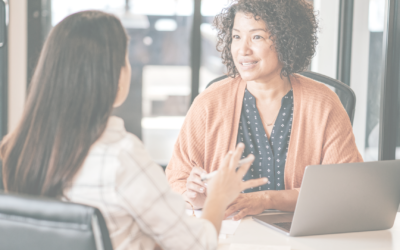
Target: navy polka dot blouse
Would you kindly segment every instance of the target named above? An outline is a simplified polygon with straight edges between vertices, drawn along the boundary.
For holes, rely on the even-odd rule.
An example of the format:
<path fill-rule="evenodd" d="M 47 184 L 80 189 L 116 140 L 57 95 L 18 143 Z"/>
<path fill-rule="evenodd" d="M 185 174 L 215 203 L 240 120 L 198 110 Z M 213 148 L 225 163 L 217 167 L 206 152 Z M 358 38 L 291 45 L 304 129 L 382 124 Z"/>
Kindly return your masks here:
<path fill-rule="evenodd" d="M 244 193 L 266 190 L 284 190 L 284 171 L 288 148 L 290 138 L 293 115 L 293 91 L 291 90 L 282 98 L 280 110 L 277 117 L 269 139 L 266 134 L 256 104 L 255 98 L 246 88 L 244 96 L 239 126 L 237 143 L 242 142 L 246 145 L 242 157 L 243 158 L 250 154 L 254 155 L 255 159 L 249 170 L 242 180 L 246 180 L 264 177 L 268 178 L 268 183 L 262 186 L 249 189 L 244 191 Z"/>

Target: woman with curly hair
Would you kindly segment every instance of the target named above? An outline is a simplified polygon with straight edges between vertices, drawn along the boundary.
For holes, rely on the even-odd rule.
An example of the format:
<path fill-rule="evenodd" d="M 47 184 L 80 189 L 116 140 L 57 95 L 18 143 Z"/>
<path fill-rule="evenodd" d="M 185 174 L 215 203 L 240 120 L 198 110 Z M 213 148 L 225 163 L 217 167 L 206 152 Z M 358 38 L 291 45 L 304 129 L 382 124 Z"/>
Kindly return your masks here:
<path fill-rule="evenodd" d="M 287 211 L 294 211 L 306 166 L 310 165 L 361 162 L 362 158 L 357 149 L 349 118 L 337 95 L 323 84 L 297 74 L 307 68 L 314 54 L 317 41 L 316 33 L 318 26 L 312 5 L 305 0 L 237 0 L 215 17 L 214 24 L 218 31 L 218 48 L 222 53 L 222 61 L 227 67 L 229 77 L 214 84 L 197 97 L 189 111 L 175 146 L 173 155 L 166 172 L 172 188 L 183 195 L 188 202 L 197 208 L 202 208 L 207 196 L 207 187 L 200 179 L 200 174 L 217 170 L 226 152 L 234 149 L 237 143 L 242 142 L 246 145 L 242 158 L 253 153 L 255 160 L 243 179 L 267 177 L 269 181 L 263 186 L 246 190 L 226 210 L 226 216 L 240 210 L 234 219 L 240 219 L 247 215 L 259 214 L 266 209 L 277 209 Z"/>

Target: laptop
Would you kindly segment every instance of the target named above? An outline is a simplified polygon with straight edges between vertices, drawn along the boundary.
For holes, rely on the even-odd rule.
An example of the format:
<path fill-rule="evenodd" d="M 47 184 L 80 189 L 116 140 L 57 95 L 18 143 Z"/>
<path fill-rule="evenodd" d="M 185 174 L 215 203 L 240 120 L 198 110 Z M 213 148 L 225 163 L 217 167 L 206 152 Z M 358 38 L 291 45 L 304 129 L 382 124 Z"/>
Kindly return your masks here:
<path fill-rule="evenodd" d="M 400 161 L 393 161 L 387 161 L 308 166 L 305 170 L 303 181 L 294 213 L 263 214 L 252 217 L 255 221 L 281 232 L 289 236 L 303 236 L 354 232 L 380 230 L 392 228 L 399 207 L 400 199 Z"/>

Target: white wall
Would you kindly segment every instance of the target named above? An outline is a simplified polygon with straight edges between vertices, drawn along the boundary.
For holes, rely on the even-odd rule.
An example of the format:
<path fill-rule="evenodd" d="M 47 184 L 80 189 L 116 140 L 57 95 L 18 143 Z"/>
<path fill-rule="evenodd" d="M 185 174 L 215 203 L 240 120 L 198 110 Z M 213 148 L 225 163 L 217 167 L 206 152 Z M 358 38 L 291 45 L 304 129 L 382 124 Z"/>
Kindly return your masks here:
<path fill-rule="evenodd" d="M 318 13 L 317 17 L 319 20 L 319 24 L 320 30 L 318 34 L 318 44 L 316 54 L 312 62 L 311 66 L 311 70 L 328 76 L 336 79 L 337 58 L 338 38 L 339 8 L 339 0 L 314 0 L 314 10 Z"/>
<path fill-rule="evenodd" d="M 363 0 L 354 0 L 353 26 L 352 47 L 351 75 L 350 86 L 354 91 L 357 99 L 356 102 L 355 116 L 353 126 L 353 130 L 356 140 L 357 147 L 364 158 L 365 148 L 366 120 L 367 112 L 367 100 L 368 78 L 369 50 L 369 5 L 369 1 Z"/>
<path fill-rule="evenodd" d="M 27 75 L 27 0 L 9 0 L 9 17 L 8 40 L 8 48 L 9 52 L 8 59 L 8 131 L 12 131 L 17 125 L 22 115 L 26 95 Z"/>

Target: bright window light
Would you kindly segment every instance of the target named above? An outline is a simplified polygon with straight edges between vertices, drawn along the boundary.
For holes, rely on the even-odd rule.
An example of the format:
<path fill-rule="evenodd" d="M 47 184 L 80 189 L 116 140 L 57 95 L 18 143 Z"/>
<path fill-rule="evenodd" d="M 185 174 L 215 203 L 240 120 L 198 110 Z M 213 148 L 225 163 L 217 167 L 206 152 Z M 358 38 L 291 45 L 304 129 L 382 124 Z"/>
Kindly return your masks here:
<path fill-rule="evenodd" d="M 130 0 L 132 10 L 134 14 L 150 15 L 163 16 L 191 16 L 193 13 L 194 4 L 193 6 L 193 0 L 161 0 L 163 1 L 157 0 Z"/>
<path fill-rule="evenodd" d="M 382 32 L 384 31 L 385 19 L 385 0 L 370 0 L 369 9 L 369 30 L 372 32 Z"/>
<path fill-rule="evenodd" d="M 160 19 L 156 21 L 155 25 L 155 29 L 159 31 L 173 31 L 177 29 L 177 22 L 175 20 L 171 19 Z"/>
<path fill-rule="evenodd" d="M 229 5 L 232 1 L 230 0 L 202 0 L 202 3 L 201 12 L 203 16 L 214 16 L 218 14 L 223 10 L 221 9 L 228 7 Z"/>

